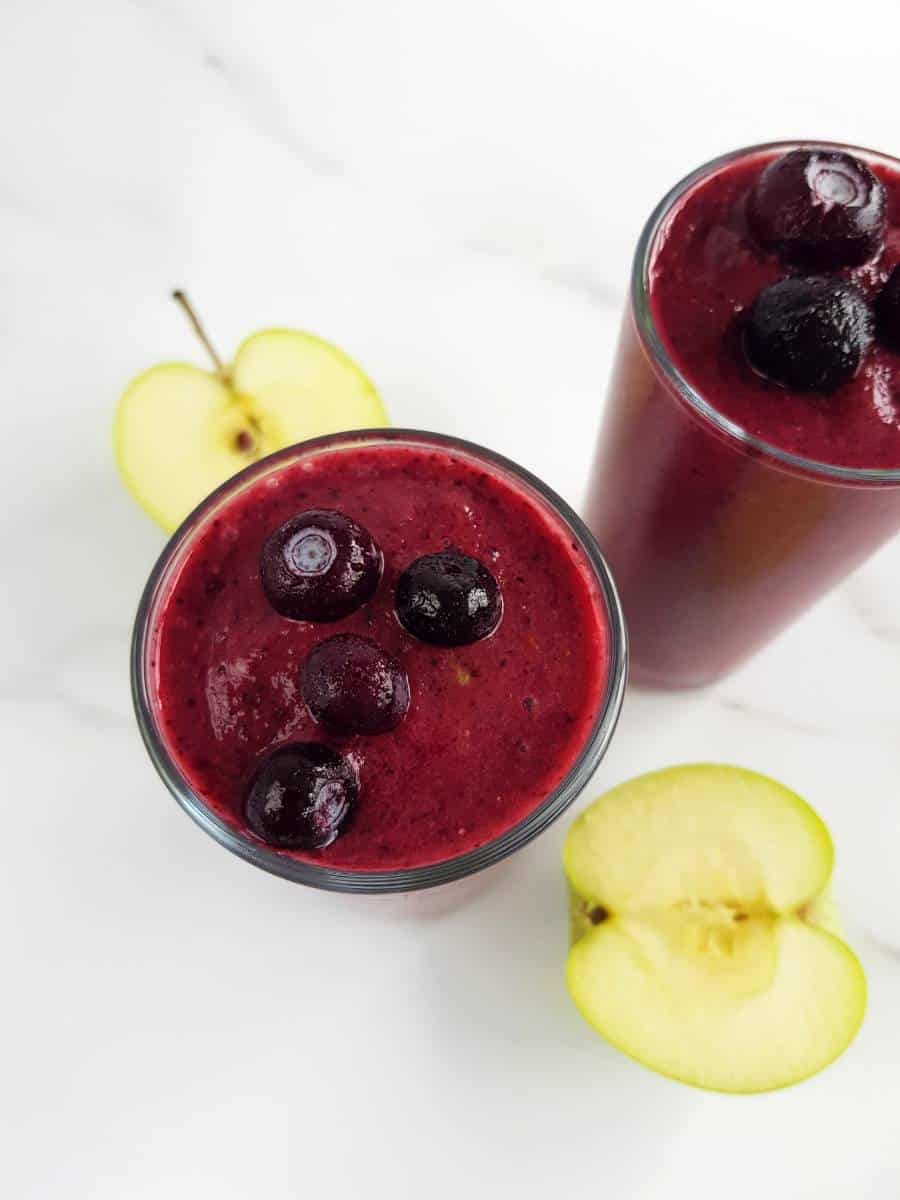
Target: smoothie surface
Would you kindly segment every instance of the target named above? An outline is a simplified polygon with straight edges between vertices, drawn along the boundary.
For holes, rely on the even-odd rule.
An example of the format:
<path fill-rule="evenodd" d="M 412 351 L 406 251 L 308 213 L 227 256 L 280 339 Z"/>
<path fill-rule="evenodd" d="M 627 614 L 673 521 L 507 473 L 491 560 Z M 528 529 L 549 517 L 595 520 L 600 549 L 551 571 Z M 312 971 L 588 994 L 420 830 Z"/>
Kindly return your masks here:
<path fill-rule="evenodd" d="M 794 392 L 760 378 L 745 361 L 739 331 L 740 318 L 763 288 L 791 274 L 828 274 L 852 281 L 872 299 L 900 259 L 900 175 L 875 161 L 865 160 L 885 187 L 888 227 L 883 250 L 870 263 L 833 272 L 803 272 L 788 267 L 756 243 L 747 226 L 745 207 L 748 194 L 762 168 L 779 154 L 767 152 L 738 159 L 694 185 L 679 201 L 658 234 L 650 262 L 650 311 L 664 346 L 682 375 L 714 408 L 749 433 L 788 452 L 830 465 L 876 469 L 900 469 L 900 356 L 873 342 L 856 376 L 831 395 Z"/>
<path fill-rule="evenodd" d="M 337 839 L 323 850 L 279 852 L 337 869 L 376 871 L 420 866 L 448 859 L 492 840 L 532 812 L 564 778 L 584 748 L 602 707 L 609 664 L 609 636 L 605 606 L 586 556 L 560 519 L 509 476 L 460 451 L 400 442 L 326 449 L 289 464 L 230 499 L 199 533 L 165 596 L 153 633 L 152 665 L 158 721 L 170 751 L 195 791 L 224 820 L 248 835 L 242 809 L 247 781 L 261 755 L 278 744 L 322 740 L 350 757 L 360 774 L 360 798 Z M 384 576 L 373 601 L 339 622 L 316 624 L 288 620 L 271 609 L 259 581 L 259 554 L 266 537 L 291 515 L 309 508 L 335 508 L 369 528 L 384 553 Z M 299 695 L 299 670 L 310 650 L 324 639 L 345 631 L 371 637 L 404 665 L 413 695 L 408 716 L 393 732 L 370 736 L 336 737 L 315 723 Z M 492 571 L 503 590 L 504 616 L 496 632 L 485 640 L 449 650 L 419 642 L 404 630 L 394 613 L 394 588 L 400 572 L 419 556 L 450 547 L 476 557 Z"/>

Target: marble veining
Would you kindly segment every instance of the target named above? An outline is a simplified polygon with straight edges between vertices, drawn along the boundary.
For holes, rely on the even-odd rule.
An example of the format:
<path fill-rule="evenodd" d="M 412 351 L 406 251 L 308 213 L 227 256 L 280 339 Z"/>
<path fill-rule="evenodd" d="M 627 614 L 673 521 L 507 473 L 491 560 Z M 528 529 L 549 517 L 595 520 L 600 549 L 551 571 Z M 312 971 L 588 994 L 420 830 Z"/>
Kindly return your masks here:
<path fill-rule="evenodd" d="M 268 85 L 265 75 L 230 55 L 226 56 L 217 48 L 210 48 L 214 38 L 199 33 L 185 14 L 184 7 L 152 0 L 129 0 L 134 7 L 156 18 L 189 47 L 192 54 L 198 55 L 203 68 L 216 77 L 236 96 L 260 133 L 271 138 L 286 149 L 308 170 L 327 175 L 339 175 L 343 173 L 341 165 L 330 155 L 303 140 Z"/>

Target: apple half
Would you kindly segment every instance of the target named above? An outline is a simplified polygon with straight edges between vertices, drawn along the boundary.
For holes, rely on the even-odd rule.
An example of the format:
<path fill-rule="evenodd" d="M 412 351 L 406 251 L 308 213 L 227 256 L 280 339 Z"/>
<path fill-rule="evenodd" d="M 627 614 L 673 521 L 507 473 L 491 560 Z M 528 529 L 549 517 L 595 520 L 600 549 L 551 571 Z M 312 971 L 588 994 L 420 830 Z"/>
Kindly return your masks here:
<path fill-rule="evenodd" d="M 128 489 L 151 516 L 170 533 L 211 491 L 250 463 L 277 450 L 325 433 L 388 425 L 388 416 L 373 384 L 358 365 L 334 345 L 308 333 L 290 329 L 267 329 L 243 340 L 229 366 L 224 364 L 213 348 L 182 292 L 174 293 L 213 360 L 213 371 L 182 363 L 156 365 L 137 376 L 122 394 L 115 417 L 113 441 L 118 467 Z"/>
<path fill-rule="evenodd" d="M 840 936 L 827 890 L 835 858 L 831 837 L 821 819 L 799 796 L 767 777 L 730 766 L 692 765 L 655 772 L 617 786 L 574 820 L 564 844 L 564 866 L 571 892 L 571 944 L 566 971 L 569 991 L 582 1016 L 614 1046 L 659 1073 L 702 1088 L 735 1093 L 765 1092 L 798 1082 L 822 1070 L 847 1048 L 861 1025 L 866 1005 L 866 981 L 861 965 Z"/>

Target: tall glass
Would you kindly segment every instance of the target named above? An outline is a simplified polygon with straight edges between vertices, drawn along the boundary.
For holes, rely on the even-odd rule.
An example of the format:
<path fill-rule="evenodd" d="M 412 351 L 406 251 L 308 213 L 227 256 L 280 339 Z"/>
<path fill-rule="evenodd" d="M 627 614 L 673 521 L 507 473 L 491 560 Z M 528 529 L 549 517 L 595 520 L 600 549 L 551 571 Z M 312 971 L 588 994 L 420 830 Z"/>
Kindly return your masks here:
<path fill-rule="evenodd" d="M 751 435 L 717 411 L 710 398 L 695 390 L 668 357 L 648 305 L 649 268 L 658 234 L 683 195 L 704 177 L 745 156 L 784 152 L 807 142 L 757 146 L 733 152 L 700 167 L 675 186 L 650 216 L 636 247 L 629 300 L 625 313 L 586 506 L 586 517 L 614 571 L 629 628 L 632 679 L 639 684 L 675 688 L 708 684 L 729 673 L 865 560 L 900 528 L 900 470 L 846 468 L 798 457 Z M 814 143 L 899 169 L 900 163 L 857 147 Z"/>
<path fill-rule="evenodd" d="M 399 429 L 380 429 L 336 434 L 299 444 L 259 461 L 224 484 L 194 510 L 168 543 L 151 573 L 139 607 L 133 634 L 131 676 L 136 718 L 148 752 L 165 785 L 186 813 L 220 844 L 256 866 L 293 881 L 332 891 L 373 894 L 409 892 L 462 880 L 512 854 L 548 827 L 579 796 L 603 757 L 618 721 L 627 671 L 627 645 L 621 607 L 610 573 L 593 537 L 575 512 L 544 483 L 511 461 L 483 447 L 438 434 Z M 603 702 L 579 755 L 562 781 L 522 820 L 485 845 L 428 866 L 380 871 L 351 871 L 303 861 L 265 845 L 220 817 L 194 789 L 177 763 L 163 730 L 155 693 L 155 631 L 172 582 L 187 559 L 197 536 L 238 493 L 300 460 L 325 450 L 394 442 L 451 450 L 457 456 L 475 460 L 483 471 L 505 476 L 561 524 L 595 580 L 599 612 L 608 627 L 609 665 Z"/>

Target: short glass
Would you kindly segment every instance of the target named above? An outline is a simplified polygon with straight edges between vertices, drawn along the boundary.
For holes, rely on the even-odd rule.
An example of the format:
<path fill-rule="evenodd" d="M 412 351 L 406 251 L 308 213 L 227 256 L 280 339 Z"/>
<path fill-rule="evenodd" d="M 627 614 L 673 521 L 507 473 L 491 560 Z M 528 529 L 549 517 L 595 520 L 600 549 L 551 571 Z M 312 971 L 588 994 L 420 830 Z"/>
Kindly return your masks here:
<path fill-rule="evenodd" d="M 261 460 L 223 484 L 192 512 L 166 545 L 149 578 L 139 606 L 133 634 L 131 662 L 132 692 L 138 724 L 149 754 L 161 778 L 184 811 L 225 848 L 258 867 L 292 881 L 327 890 L 359 894 L 408 892 L 461 880 L 504 859 L 539 835 L 573 803 L 590 779 L 604 755 L 619 717 L 627 672 L 627 640 L 621 606 L 610 571 L 591 533 L 565 501 L 531 473 L 501 455 L 466 441 L 434 433 L 402 429 L 377 429 L 335 434 L 301 443 Z M 489 843 L 449 859 L 422 867 L 372 872 L 347 871 L 291 858 L 270 848 L 225 823 L 194 790 L 170 753 L 155 710 L 151 670 L 152 634 L 170 583 L 190 552 L 199 531 L 238 493 L 289 464 L 326 449 L 399 442 L 447 449 L 481 463 L 487 471 L 512 479 L 568 529 L 594 576 L 609 632 L 609 669 L 602 706 L 583 748 L 564 779 L 529 815 Z"/>
<path fill-rule="evenodd" d="M 586 507 L 586 519 L 609 560 L 620 591 L 629 628 L 632 680 L 640 685 L 676 688 L 708 684 L 728 674 L 864 561 L 900 528 L 900 470 L 846 468 L 803 458 L 754 437 L 717 411 L 710 399 L 693 388 L 670 359 L 655 326 L 649 303 L 649 269 L 657 237 L 684 194 L 702 179 L 741 158 L 811 146 L 841 150 L 900 171 L 900 162 L 858 147 L 818 142 L 784 142 L 739 149 L 701 166 L 676 185 L 652 213 L 641 234 L 634 257 L 630 295 L 623 321 Z"/>

